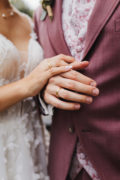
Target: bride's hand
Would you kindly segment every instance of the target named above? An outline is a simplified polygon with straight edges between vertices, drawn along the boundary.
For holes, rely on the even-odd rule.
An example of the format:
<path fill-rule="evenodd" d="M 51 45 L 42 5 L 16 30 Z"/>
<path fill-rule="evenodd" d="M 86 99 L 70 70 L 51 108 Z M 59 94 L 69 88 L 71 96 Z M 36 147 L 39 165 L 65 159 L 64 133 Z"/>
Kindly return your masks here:
<path fill-rule="evenodd" d="M 2 111 L 14 104 L 28 97 L 34 96 L 38 94 L 46 84 L 50 77 L 51 78 L 52 76 L 59 75 L 68 73 L 70 73 L 66 71 L 70 71 L 72 69 L 80 68 L 80 67 L 84 68 L 84 67 L 88 66 L 88 62 L 79 63 L 75 61 L 76 60 L 72 57 L 63 55 L 59 55 L 57 56 L 52 58 L 46 59 L 39 64 L 28 76 L 15 82 L 5 85 L 1 86 L 0 89 L 0 111 Z"/>
<path fill-rule="evenodd" d="M 23 80 L 25 82 L 25 86 L 27 89 L 27 95 L 30 96 L 34 96 L 38 94 L 46 84 L 49 79 L 50 78 L 55 75 L 60 74 L 64 72 L 66 72 L 72 69 L 72 65 L 69 64 L 73 64 L 75 60 L 73 57 L 64 55 L 60 54 L 62 55 L 60 55 L 50 58 L 44 60 Z"/>

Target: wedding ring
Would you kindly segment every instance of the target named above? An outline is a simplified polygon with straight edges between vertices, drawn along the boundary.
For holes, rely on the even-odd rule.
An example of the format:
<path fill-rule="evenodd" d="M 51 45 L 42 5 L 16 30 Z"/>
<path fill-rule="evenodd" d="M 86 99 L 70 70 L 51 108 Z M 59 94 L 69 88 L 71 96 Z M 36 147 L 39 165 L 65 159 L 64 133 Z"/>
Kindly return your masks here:
<path fill-rule="evenodd" d="M 49 69 L 53 68 L 52 67 L 51 63 L 49 61 L 48 64 Z"/>
<path fill-rule="evenodd" d="M 60 87 L 59 87 L 56 92 L 56 96 L 59 97 L 59 93 L 61 89 Z"/>

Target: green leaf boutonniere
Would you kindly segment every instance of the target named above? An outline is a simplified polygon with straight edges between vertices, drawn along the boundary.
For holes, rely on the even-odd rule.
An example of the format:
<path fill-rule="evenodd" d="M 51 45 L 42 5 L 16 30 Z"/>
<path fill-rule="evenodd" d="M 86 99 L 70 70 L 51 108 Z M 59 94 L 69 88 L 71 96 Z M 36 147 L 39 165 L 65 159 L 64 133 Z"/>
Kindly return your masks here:
<path fill-rule="evenodd" d="M 42 9 L 43 7 L 41 17 L 40 19 L 43 21 L 46 19 L 47 16 L 47 14 L 52 22 L 53 18 L 54 17 L 52 8 L 54 3 L 54 0 L 42 0 Z"/>

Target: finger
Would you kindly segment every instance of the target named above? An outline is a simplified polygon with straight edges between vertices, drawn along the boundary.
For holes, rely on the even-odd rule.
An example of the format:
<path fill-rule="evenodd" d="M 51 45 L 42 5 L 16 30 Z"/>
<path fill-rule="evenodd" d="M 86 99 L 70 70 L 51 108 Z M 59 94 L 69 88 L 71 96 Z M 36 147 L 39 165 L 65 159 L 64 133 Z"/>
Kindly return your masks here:
<path fill-rule="evenodd" d="M 75 61 L 72 57 L 68 58 L 70 57 L 66 58 L 67 59 L 65 62 L 64 57 L 64 55 L 59 55 L 57 56 L 56 56 L 52 58 L 46 59 L 48 69 L 52 68 L 53 67 L 66 66 L 70 64 L 68 63 L 73 63 L 71 62 Z"/>
<path fill-rule="evenodd" d="M 69 71 L 71 72 L 62 73 L 61 76 L 67 79 L 75 80 L 76 81 L 80 82 L 84 84 L 90 85 L 96 87 L 97 83 L 92 79 L 86 76 L 81 73 L 74 70 Z"/>
<path fill-rule="evenodd" d="M 55 107 L 59 109 L 68 110 L 79 110 L 80 108 L 80 104 L 76 103 L 72 103 L 68 102 L 70 103 L 62 101 L 57 98 L 56 97 L 46 93 L 44 97 L 45 100 L 47 104 L 50 104 Z"/>
<path fill-rule="evenodd" d="M 66 66 L 71 64 L 69 63 L 68 63 L 61 59 L 56 59 L 52 62 L 52 66 L 55 67 Z"/>
<path fill-rule="evenodd" d="M 58 54 L 58 59 L 61 60 L 63 60 L 68 63 L 73 63 L 75 61 L 74 57 L 62 54 L 60 54 L 59 56 Z"/>
<path fill-rule="evenodd" d="M 76 61 L 71 64 L 73 67 L 73 69 L 78 70 L 85 69 L 89 64 L 89 62 L 88 61 L 84 61 L 80 62 Z"/>
<path fill-rule="evenodd" d="M 88 85 L 72 80 L 60 77 L 59 75 L 56 82 L 56 78 L 54 81 L 54 84 L 60 87 L 74 91 L 81 93 L 87 94 L 93 96 L 97 96 L 99 94 L 99 90 L 95 87 Z"/>
<path fill-rule="evenodd" d="M 75 59 L 71 56 L 67 56 L 63 54 L 61 54 L 59 55 L 54 57 L 54 61 L 53 62 L 52 57 L 50 63 L 52 63 L 52 66 L 55 66 L 53 67 L 58 66 L 64 66 L 70 63 L 76 62 L 75 61 Z M 74 66 L 75 66 L 75 65 L 74 64 Z"/>
<path fill-rule="evenodd" d="M 54 67 L 49 69 L 48 72 L 48 76 L 49 78 L 56 75 L 69 71 L 72 69 L 72 66 L 63 66 L 59 67 Z"/>
<path fill-rule="evenodd" d="M 49 86 L 49 89 L 47 89 L 47 92 L 52 95 L 63 99 L 66 100 L 74 102 L 89 104 L 91 104 L 93 102 L 93 98 L 89 96 L 87 96 L 73 92 L 67 90 L 62 88 L 60 88 L 57 86 Z M 56 93 L 57 91 L 57 95 Z"/>

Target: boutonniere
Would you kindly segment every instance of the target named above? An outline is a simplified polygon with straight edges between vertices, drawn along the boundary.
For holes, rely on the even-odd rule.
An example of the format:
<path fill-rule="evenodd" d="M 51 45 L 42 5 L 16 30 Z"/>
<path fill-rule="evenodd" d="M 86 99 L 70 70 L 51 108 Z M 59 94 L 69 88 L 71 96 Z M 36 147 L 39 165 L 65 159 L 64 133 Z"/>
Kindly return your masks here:
<path fill-rule="evenodd" d="M 40 18 L 42 22 L 43 21 L 46 19 L 47 16 L 47 14 L 52 22 L 53 18 L 54 17 L 52 8 L 54 3 L 54 0 L 42 0 L 42 13 Z"/>

